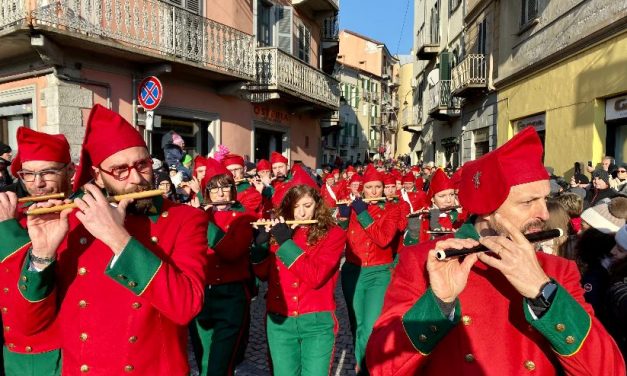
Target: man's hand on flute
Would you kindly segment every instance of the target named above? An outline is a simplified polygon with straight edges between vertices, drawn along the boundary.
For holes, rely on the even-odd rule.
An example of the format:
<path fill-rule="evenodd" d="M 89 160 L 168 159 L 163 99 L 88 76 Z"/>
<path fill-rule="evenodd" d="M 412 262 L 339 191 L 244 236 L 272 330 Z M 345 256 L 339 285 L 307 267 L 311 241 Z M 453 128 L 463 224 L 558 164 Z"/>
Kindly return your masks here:
<path fill-rule="evenodd" d="M 32 244 L 32 251 L 33 256 L 43 259 L 52 259 L 56 258 L 57 250 L 69 230 L 69 224 L 68 217 L 73 209 L 66 209 L 62 211 L 41 215 L 27 217 L 27 228 Z M 31 206 L 33 208 L 48 208 L 71 202 L 67 199 L 65 200 L 51 200 L 44 202 L 37 203 Z M 51 263 L 40 263 L 33 261 L 35 267 L 42 270 Z"/>

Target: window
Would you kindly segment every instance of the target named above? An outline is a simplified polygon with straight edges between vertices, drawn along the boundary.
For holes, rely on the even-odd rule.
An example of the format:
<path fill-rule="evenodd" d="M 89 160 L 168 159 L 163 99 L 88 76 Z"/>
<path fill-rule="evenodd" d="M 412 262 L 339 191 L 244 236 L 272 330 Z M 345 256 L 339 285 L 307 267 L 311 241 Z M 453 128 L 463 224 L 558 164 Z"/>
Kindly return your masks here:
<path fill-rule="evenodd" d="M 304 24 L 299 24 L 298 29 L 298 58 L 308 64 L 309 64 L 310 58 L 311 34 L 310 31 L 306 28 Z"/>
<path fill-rule="evenodd" d="M 201 2 L 198 0 L 166 0 L 167 3 L 173 4 L 183 8 L 190 11 L 190 12 L 201 15 Z"/>
<path fill-rule="evenodd" d="M 266 0 L 257 0 L 257 44 L 261 47 L 275 46 L 292 55 L 293 47 L 293 11 L 291 7 L 275 5 Z"/>
<path fill-rule="evenodd" d="M 292 17 L 292 9 L 289 7 L 275 6 L 275 18 L 276 42 L 276 46 L 286 52 L 292 55 L 292 28 L 293 24 Z"/>
<path fill-rule="evenodd" d="M 477 46 L 477 53 L 485 55 L 486 54 L 486 50 L 487 28 L 487 19 L 485 19 L 478 25 Z"/>
<path fill-rule="evenodd" d="M 265 1 L 259 1 L 257 9 L 257 38 L 258 46 L 264 47 L 272 45 L 272 27 L 271 14 L 272 4 Z"/>
<path fill-rule="evenodd" d="M 458 8 L 461 3 L 461 0 L 449 0 L 449 15 L 450 15 Z"/>
<path fill-rule="evenodd" d="M 538 15 L 538 0 L 521 0 L 522 7 L 521 14 L 521 27 L 529 23 L 535 19 Z"/>

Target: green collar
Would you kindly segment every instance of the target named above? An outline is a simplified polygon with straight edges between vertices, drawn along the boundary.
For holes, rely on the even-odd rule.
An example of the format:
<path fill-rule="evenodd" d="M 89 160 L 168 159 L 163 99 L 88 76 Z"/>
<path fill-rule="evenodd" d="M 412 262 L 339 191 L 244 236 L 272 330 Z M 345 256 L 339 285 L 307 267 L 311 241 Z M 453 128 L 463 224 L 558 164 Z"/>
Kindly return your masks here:
<path fill-rule="evenodd" d="M 472 214 L 468 219 L 455 233 L 455 238 L 465 239 L 470 238 L 478 241 L 480 237 L 479 233 L 476 230 L 474 226 L 477 216 Z"/>
<path fill-rule="evenodd" d="M 148 216 L 153 223 L 156 223 L 162 211 L 164 200 L 162 196 L 157 196 L 152 199 L 152 206 L 149 210 L 149 212 Z"/>
<path fill-rule="evenodd" d="M 238 193 L 240 193 L 246 190 L 250 187 L 250 183 L 246 181 L 245 181 L 236 186 L 236 189 Z"/>
<path fill-rule="evenodd" d="M 246 210 L 244 206 L 238 201 L 230 206 L 232 211 L 241 212 L 245 212 Z"/>

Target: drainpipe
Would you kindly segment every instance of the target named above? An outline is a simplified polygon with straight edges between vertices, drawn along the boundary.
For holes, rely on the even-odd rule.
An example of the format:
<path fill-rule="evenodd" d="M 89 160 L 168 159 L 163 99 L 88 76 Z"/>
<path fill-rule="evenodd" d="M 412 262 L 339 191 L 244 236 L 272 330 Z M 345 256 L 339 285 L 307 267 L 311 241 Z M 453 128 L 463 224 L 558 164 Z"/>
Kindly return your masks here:
<path fill-rule="evenodd" d="M 111 85 L 106 82 L 98 81 L 82 78 L 77 78 L 73 77 L 63 74 L 59 74 L 55 75 L 60 79 L 66 81 L 82 84 L 102 87 L 106 89 L 106 104 L 108 109 L 111 109 Z"/>

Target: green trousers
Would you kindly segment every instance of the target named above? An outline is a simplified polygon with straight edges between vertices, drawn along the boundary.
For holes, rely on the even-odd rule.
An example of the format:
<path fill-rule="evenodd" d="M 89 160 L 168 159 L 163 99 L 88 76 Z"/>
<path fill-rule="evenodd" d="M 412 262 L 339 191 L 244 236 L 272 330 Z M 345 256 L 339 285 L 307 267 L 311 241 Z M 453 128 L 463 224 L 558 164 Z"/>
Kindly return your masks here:
<path fill-rule="evenodd" d="M 250 314 L 250 297 L 246 282 L 238 282 L 219 285 L 214 285 L 206 288 L 203 308 L 196 318 L 190 324 L 190 334 L 193 348 L 200 375 L 234 375 L 235 366 L 243 359 L 248 337 Z"/>
<path fill-rule="evenodd" d="M 334 347 L 338 326 L 334 312 L 326 312 L 311 313 L 293 317 L 287 317 L 280 315 L 268 313 L 267 318 L 267 337 L 274 376 L 325 376 L 329 375 L 333 357 Z"/>
<path fill-rule="evenodd" d="M 349 263 L 344 263 L 341 273 L 342 290 L 346 301 L 355 349 L 355 353 L 356 363 L 362 371 L 366 369 L 365 364 L 365 356 L 366 346 L 374 325 L 380 315 L 382 308 L 385 294 L 391 278 L 391 264 L 380 265 L 371 267 L 362 267 Z"/>
<path fill-rule="evenodd" d="M 25 354 L 12 352 L 3 346 L 4 368 L 5 376 L 57 376 L 61 374 L 61 355 L 60 350 L 53 350 L 45 353 L 29 354 Z"/>

